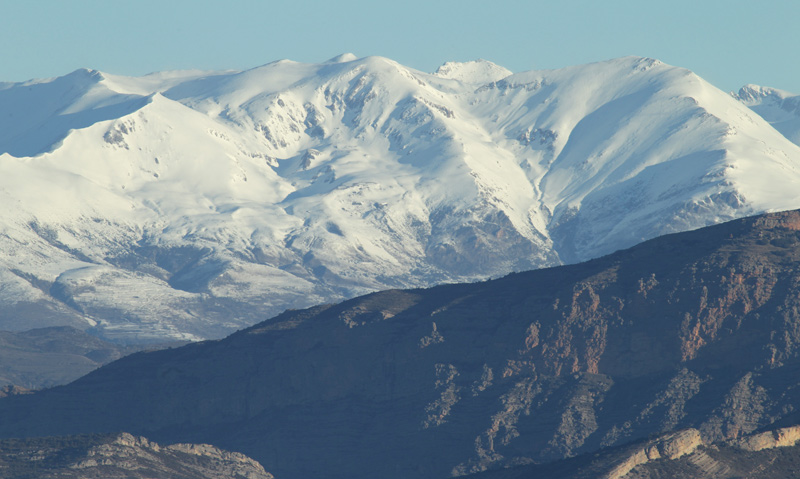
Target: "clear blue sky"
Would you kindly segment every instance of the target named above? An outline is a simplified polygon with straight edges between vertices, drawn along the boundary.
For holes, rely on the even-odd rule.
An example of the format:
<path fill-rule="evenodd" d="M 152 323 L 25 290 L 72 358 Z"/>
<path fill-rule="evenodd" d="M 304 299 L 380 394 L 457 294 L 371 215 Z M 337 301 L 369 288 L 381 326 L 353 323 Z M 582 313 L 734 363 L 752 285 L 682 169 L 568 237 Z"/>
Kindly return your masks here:
<path fill-rule="evenodd" d="M 800 0 L 725 1 L 709 0 L 488 0 L 320 1 L 316 0 L 274 1 L 236 0 L 0 0 L 0 81 L 15 81 L 63 75 L 82 66 L 117 74 L 136 75 L 167 69 L 246 69 L 284 58 L 305 62 L 319 62 L 348 51 L 360 56 L 382 55 L 419 70 L 432 71 L 445 61 L 485 58 L 517 72 L 535 69 L 550 69 L 629 55 L 647 56 L 690 69 L 724 90 L 734 90 L 749 82 L 800 93 Z"/>

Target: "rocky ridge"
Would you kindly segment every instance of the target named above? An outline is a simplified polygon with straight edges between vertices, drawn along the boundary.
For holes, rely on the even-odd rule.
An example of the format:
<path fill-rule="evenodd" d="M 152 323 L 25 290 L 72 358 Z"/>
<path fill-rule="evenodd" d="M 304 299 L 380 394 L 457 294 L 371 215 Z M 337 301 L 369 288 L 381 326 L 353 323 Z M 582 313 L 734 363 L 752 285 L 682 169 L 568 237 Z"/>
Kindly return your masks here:
<path fill-rule="evenodd" d="M 41 479 L 86 479 L 102 477 L 106 479 L 148 479 L 156 477 L 160 479 L 273 479 L 272 475 L 266 472 L 260 464 L 244 455 L 221 450 L 209 445 L 199 444 L 177 444 L 161 446 L 144 438 L 125 433 L 108 436 L 79 436 L 59 438 L 42 438 L 26 440 L 0 440 L 0 475 L 7 479 L 26 479 L 35 477 Z"/>
<path fill-rule="evenodd" d="M 663 436 L 655 440 L 648 441 L 623 460 L 610 471 L 598 479 L 622 479 L 636 467 L 661 458 L 672 460 L 677 459 L 685 455 L 694 453 L 698 446 L 703 444 L 699 430 L 689 429 Z"/>
<path fill-rule="evenodd" d="M 712 443 L 704 443 L 698 430 L 688 429 L 662 435 L 655 438 L 603 450 L 582 456 L 545 465 L 526 466 L 466 476 L 472 479 L 520 479 L 528 477 L 556 477 L 567 479 L 729 479 L 745 477 L 752 479 L 765 479 L 777 477 L 794 477 L 800 457 L 800 446 L 796 445 L 800 433 L 800 425 L 745 436 L 737 439 Z"/>
<path fill-rule="evenodd" d="M 640 462 L 633 458 L 627 462 L 625 469 L 618 469 L 611 472 L 623 474 L 609 474 L 608 479 L 650 479 L 672 477 L 676 479 L 723 479 L 745 477 L 753 479 L 779 477 L 790 477 L 797 470 L 793 469 L 800 459 L 800 448 L 797 444 L 800 437 L 800 425 L 741 437 L 716 444 L 693 443 L 688 447 L 678 448 L 679 454 L 665 457 L 650 457 Z M 699 439 L 700 433 L 696 429 L 683 432 Z"/>
<path fill-rule="evenodd" d="M 0 388 L 0 398 L 10 396 L 24 394 L 30 394 L 35 391 L 22 387 L 14 385 L 7 385 Z"/>

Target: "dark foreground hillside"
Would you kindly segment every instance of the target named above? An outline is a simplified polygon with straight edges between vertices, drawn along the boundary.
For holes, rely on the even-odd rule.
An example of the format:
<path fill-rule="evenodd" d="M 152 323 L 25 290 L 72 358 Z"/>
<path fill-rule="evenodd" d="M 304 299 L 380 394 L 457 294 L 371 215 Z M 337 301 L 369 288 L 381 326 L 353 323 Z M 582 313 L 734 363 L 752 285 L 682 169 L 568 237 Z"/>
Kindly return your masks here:
<path fill-rule="evenodd" d="M 745 477 L 749 479 L 791 478 L 800 476 L 800 426 L 765 431 L 714 444 L 704 444 L 697 429 L 686 429 L 558 461 L 499 469 L 463 476 L 467 479 L 525 479 L 542 477 L 568 479 L 736 479 Z M 210 445 L 180 444 L 165 446 L 125 433 L 0 440 L 0 477 L 7 479 L 89 479 L 98 478 L 153 479 L 274 479 L 261 465 L 244 455 L 220 450 Z"/>
<path fill-rule="evenodd" d="M 588 263 L 517 274 L 489 282 L 372 294 L 336 305 L 291 311 L 220 341 L 193 344 L 177 349 L 135 354 L 104 367 L 67 386 L 0 400 L 0 433 L 3 437 L 129 431 L 163 442 L 201 442 L 245 453 L 263 464 L 279 478 L 444 477 L 503 467 L 546 463 L 669 432 L 693 428 L 704 445 L 738 438 L 780 421 L 793 419 L 800 394 L 800 212 L 789 212 L 746 219 L 686 233 L 663 237 Z"/>

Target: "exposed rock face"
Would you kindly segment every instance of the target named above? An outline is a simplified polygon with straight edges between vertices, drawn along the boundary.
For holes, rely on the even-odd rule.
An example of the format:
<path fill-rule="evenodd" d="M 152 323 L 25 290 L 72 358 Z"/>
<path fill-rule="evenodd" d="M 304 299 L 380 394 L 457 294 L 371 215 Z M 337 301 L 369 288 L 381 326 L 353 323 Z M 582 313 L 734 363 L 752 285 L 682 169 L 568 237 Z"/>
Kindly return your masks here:
<path fill-rule="evenodd" d="M 705 445 L 698 443 L 689 451 L 676 457 L 669 457 L 667 461 L 643 461 L 617 479 L 653 479 L 657 478 L 692 479 L 722 479 L 746 477 L 754 479 L 784 477 L 793 477 L 797 475 L 796 464 L 800 456 L 800 447 L 794 446 L 800 437 L 800 425 L 747 436 L 719 444 Z M 698 440 L 700 434 L 694 431 Z"/>
<path fill-rule="evenodd" d="M 229 452 L 204 444 L 179 444 L 161 446 L 142 437 L 136 437 L 126 432 L 115 436 L 87 436 L 0 441 L 0 477 L 11 479 L 36 477 L 43 479 L 55 478 L 76 479 L 102 478 L 107 479 L 146 479 L 150 478 L 169 479 L 273 479 L 272 475 L 266 472 L 260 464 L 242 454 Z"/>
<path fill-rule="evenodd" d="M 749 451 L 758 451 L 778 447 L 795 446 L 800 439 L 800 426 L 792 426 L 794 427 L 783 428 L 752 435 L 730 441 L 730 444 Z"/>
<path fill-rule="evenodd" d="M 0 400 L 0 433 L 5 437 L 127 430 L 164 442 L 205 442 L 242 452 L 266 464 L 281 478 L 409 477 L 438 478 L 526 464 L 542 464 L 689 428 L 698 431 L 644 450 L 644 457 L 673 458 L 697 445 L 697 434 L 705 444 L 744 437 L 795 414 L 800 392 L 800 213 L 788 211 L 660 238 L 588 263 L 517 274 L 489 282 L 373 294 L 339 304 L 288 312 L 222 340 L 126 357 L 68 385 L 28 396 Z"/>
<path fill-rule="evenodd" d="M 619 479 L 623 478 L 636 467 L 654 460 L 663 458 L 672 460 L 694 452 L 703 443 L 700 434 L 696 429 L 690 429 L 669 434 L 652 441 L 647 442 L 628 456 L 621 460 L 619 464 L 606 474 L 601 477 L 605 479 Z"/>
<path fill-rule="evenodd" d="M 791 427 L 743 437 L 738 440 L 712 444 L 703 444 L 698 430 L 690 429 L 664 435 L 648 440 L 602 450 L 596 453 L 542 465 L 526 466 L 471 475 L 468 479 L 519 479 L 535 477 L 557 477 L 561 479 L 734 479 L 738 478 L 763 479 L 797 477 L 796 465 L 800 457 L 800 446 L 794 446 L 798 427 Z"/>

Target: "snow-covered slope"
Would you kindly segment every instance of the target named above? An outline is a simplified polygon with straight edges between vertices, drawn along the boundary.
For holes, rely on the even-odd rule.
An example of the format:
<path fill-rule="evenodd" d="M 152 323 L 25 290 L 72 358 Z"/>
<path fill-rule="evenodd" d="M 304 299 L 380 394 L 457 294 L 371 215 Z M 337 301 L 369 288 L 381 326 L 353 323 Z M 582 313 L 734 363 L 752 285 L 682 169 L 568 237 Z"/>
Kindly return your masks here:
<path fill-rule="evenodd" d="M 738 93 L 732 93 L 733 96 L 751 108 L 794 143 L 800 145 L 800 95 L 796 95 L 777 89 L 749 84 L 741 88 Z"/>
<path fill-rule="evenodd" d="M 288 308 L 335 300 L 370 290 L 482 279 L 514 271 L 588 259 L 656 236 L 763 211 L 800 207 L 800 149 L 746 106 L 688 71 L 648 59 L 631 57 L 559 70 L 513 74 L 487 61 L 446 64 L 434 74 L 425 74 L 384 58 L 343 55 L 317 65 L 283 60 L 242 72 L 172 72 L 131 79 L 83 69 L 57 79 L 0 85 L 0 194 L 4 206 L 0 219 L 0 329 L 21 329 L 59 322 L 96 328 L 99 335 L 120 340 L 217 337 Z"/>

